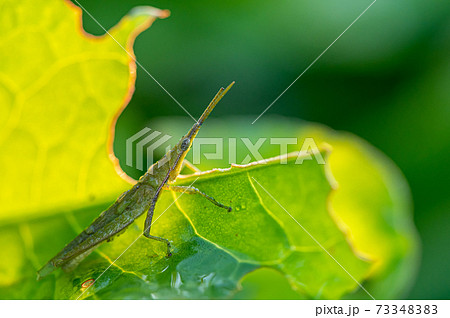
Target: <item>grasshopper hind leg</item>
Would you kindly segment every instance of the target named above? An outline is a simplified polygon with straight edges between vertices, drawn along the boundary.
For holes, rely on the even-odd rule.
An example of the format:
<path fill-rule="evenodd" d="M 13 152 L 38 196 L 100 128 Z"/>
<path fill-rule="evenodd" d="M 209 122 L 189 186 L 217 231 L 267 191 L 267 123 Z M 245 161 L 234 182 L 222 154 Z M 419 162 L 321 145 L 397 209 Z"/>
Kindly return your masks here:
<path fill-rule="evenodd" d="M 147 217 L 145 221 L 144 230 L 143 235 L 148 238 L 151 239 L 161 242 L 163 242 L 167 244 L 167 257 L 169 257 L 172 255 L 171 250 L 171 245 L 169 240 L 164 238 L 151 235 L 150 232 L 154 210 L 155 209 L 156 199 L 153 199 L 150 209 L 148 211 Z"/>
<path fill-rule="evenodd" d="M 167 257 L 171 257 L 172 255 L 171 250 L 171 246 L 170 241 L 164 238 L 151 235 L 148 233 L 144 232 L 144 236 L 150 239 L 152 239 L 158 241 L 163 242 L 167 244 Z"/>
<path fill-rule="evenodd" d="M 79 255 L 65 263 L 61 266 L 62 270 L 65 272 L 69 272 L 73 270 L 88 256 L 94 251 L 96 247 L 94 247 Z"/>

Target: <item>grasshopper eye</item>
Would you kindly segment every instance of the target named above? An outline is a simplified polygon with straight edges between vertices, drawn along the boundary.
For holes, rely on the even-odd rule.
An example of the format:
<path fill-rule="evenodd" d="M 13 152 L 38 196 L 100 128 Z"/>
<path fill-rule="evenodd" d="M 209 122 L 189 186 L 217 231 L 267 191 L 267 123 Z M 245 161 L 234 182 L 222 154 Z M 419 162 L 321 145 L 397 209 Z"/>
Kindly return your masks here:
<path fill-rule="evenodd" d="M 187 138 L 185 138 L 182 142 L 180 146 L 180 147 L 182 151 L 186 151 L 188 148 L 190 144 L 190 140 Z"/>

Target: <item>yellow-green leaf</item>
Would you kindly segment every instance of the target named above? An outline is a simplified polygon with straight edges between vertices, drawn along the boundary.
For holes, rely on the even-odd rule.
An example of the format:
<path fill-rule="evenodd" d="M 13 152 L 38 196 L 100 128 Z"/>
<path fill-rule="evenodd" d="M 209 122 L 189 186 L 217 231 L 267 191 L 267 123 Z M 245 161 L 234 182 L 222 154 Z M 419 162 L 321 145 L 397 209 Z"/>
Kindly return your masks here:
<path fill-rule="evenodd" d="M 113 146 L 109 130 L 114 129 L 115 119 L 120 109 L 126 106 L 134 89 L 136 69 L 132 54 L 132 45 L 137 34 L 146 28 L 159 16 L 164 17 L 166 12 L 151 8 L 135 9 L 110 31 L 115 40 L 109 36 L 95 37 L 83 33 L 81 22 L 81 10 L 68 1 L 47 0 L 43 1 L 2 1 L 0 6 L 0 106 L 0 178 L 2 182 L 0 220 L 5 220 L 54 214 L 89 205 L 109 202 L 129 185 L 116 174 L 113 162 L 108 156 L 107 148 Z"/>

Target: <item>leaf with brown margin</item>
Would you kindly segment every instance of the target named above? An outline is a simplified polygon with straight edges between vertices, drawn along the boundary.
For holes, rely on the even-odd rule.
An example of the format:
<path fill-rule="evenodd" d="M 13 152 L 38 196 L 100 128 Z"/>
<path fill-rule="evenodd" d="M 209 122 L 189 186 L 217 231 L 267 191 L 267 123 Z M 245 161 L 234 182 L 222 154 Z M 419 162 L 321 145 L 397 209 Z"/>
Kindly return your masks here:
<path fill-rule="evenodd" d="M 68 1 L 52 0 L 34 1 L 2 1 L 0 5 L 0 105 L 0 200 L 0 238 L 0 290 L 5 291 L 1 298 L 51 298 L 54 291 L 51 280 L 36 284 L 35 271 L 50 257 L 49 252 L 56 253 L 54 242 L 65 244 L 73 238 L 66 225 L 78 211 L 93 211 L 97 214 L 130 185 L 116 173 L 113 155 L 108 156 L 108 148 L 112 148 L 112 135 L 118 110 L 126 106 L 134 90 L 136 70 L 132 48 L 135 37 L 149 26 L 158 17 L 167 17 L 167 11 L 146 7 L 135 9 L 110 31 L 115 40 L 108 35 L 97 37 L 86 34 L 81 26 L 81 10 Z M 46 241 L 41 241 L 33 234 L 36 230 L 50 235 Z M 40 220 L 55 220 L 50 222 L 48 228 L 36 227 Z"/>
<path fill-rule="evenodd" d="M 0 267 L 0 298 L 76 298 L 83 290 L 85 282 L 98 277 L 142 232 L 140 219 L 121 237 L 112 243 L 103 245 L 70 274 L 59 272 L 38 283 L 34 279 L 36 270 L 115 199 L 128 185 L 112 173 L 114 168 L 105 155 L 109 123 L 114 119 L 114 107 L 119 108 L 129 88 L 130 75 L 127 66 L 130 61 L 119 47 L 105 37 L 59 44 L 54 39 L 69 38 L 61 29 L 72 23 L 69 13 L 63 21 L 59 16 L 44 21 L 36 19 L 35 12 L 42 12 L 50 16 L 56 2 L 47 2 L 38 7 L 28 1 L 29 9 L 21 11 L 27 18 L 14 15 L 13 8 L 24 4 L 19 2 L 4 3 L 1 19 L 8 36 L 0 39 L 1 57 L 5 63 L 1 65 L 0 107 L 5 119 L 0 132 L 0 143 L 5 151 L 0 156 L 1 176 L 5 181 L 0 198 L 16 197 L 16 201 L 5 199 L 6 207 L 0 214 L 0 243 L 0 259 L 5 260 Z M 347 240 L 328 213 L 327 205 L 330 186 L 323 169 L 308 162 L 303 165 L 250 167 L 202 176 L 196 185 L 222 201 L 228 199 L 236 211 L 227 215 L 201 198 L 184 196 L 160 218 L 152 233 L 174 240 L 174 256 L 168 260 L 164 257 L 164 247 L 141 237 L 82 297 L 95 298 L 230 298 L 236 291 L 242 278 L 251 271 L 266 267 L 274 269 L 286 277 L 302 298 L 338 298 L 356 289 L 356 283 L 287 216 L 283 210 L 251 181 L 253 177 L 269 190 L 330 252 L 359 282 L 369 278 L 368 264 L 360 259 Z M 152 18 L 136 14 L 120 23 L 114 34 L 124 42 L 127 34 L 125 26 L 142 25 Z M 394 242 L 393 252 L 398 250 L 398 228 L 392 227 L 392 235 L 384 240 L 381 257 L 394 264 L 384 253 L 386 244 Z M 39 43 L 34 54 L 41 63 L 29 64 L 23 46 Z M 158 204 L 157 217 L 174 201 L 174 195 L 166 192 Z M 60 137 L 61 128 L 71 128 L 70 133 Z M 19 22 L 32 25 L 27 30 L 17 26 Z M 46 104 L 55 105 L 64 105 L 60 108 L 51 108 Z M 86 70 L 95 74 L 86 77 Z M 10 136 L 18 139 L 8 143 Z M 49 31 L 42 35 L 40 28 Z M 376 232 L 384 231 L 384 224 Z M 57 45 L 50 48 L 41 44 Z M 54 38 L 46 40 L 54 32 Z"/>
<path fill-rule="evenodd" d="M 225 298 L 232 296 L 238 288 L 240 280 L 248 273 L 259 268 L 273 268 L 286 277 L 302 298 L 338 298 L 358 287 L 349 273 L 358 281 L 364 281 L 370 265 L 357 256 L 328 213 L 328 198 L 331 188 L 324 166 L 308 160 L 301 164 L 296 164 L 297 154 L 292 154 L 286 164 L 280 164 L 277 157 L 265 164 L 259 163 L 202 173 L 181 178 L 177 184 L 189 185 L 200 176 L 194 185 L 223 202 L 231 205 L 234 210 L 230 213 L 213 205 L 202 197 L 165 191 L 158 202 L 152 234 L 170 239 L 173 245 L 173 257 L 165 258 L 165 245 L 142 237 L 142 227 L 145 216 L 140 217 L 122 236 L 111 243 L 102 245 L 72 272 L 68 273 L 59 272 L 50 279 L 55 279 L 54 297 L 60 299 L 92 298 L 96 299 Z M 31 236 L 40 244 L 55 234 L 38 230 L 48 228 L 50 222 L 59 222 L 56 215 L 53 220 L 42 220 L 30 227 Z M 58 229 L 58 236 L 61 231 L 76 233 L 96 211 L 88 212 L 83 221 L 79 211 L 64 228 Z M 329 256 L 260 186 L 268 189 L 299 223 L 326 248 L 339 263 Z M 87 290 L 82 283 L 97 278 L 94 285 Z"/>
<path fill-rule="evenodd" d="M 126 106 L 134 90 L 136 70 L 132 47 L 135 37 L 149 26 L 158 17 L 166 17 L 168 12 L 148 7 L 134 9 L 109 31 L 114 39 L 107 35 L 96 37 L 84 33 L 81 24 L 81 10 L 67 1 L 47 0 L 28 2 L 3 2 L 0 11 L 0 112 L 0 176 L 1 180 L 0 199 L 2 206 L 0 220 L 8 220 L 53 214 L 110 202 L 130 186 L 115 171 L 113 154 L 109 159 L 107 150 L 112 148 L 110 129 L 114 129 L 119 110 Z"/>
<path fill-rule="evenodd" d="M 224 139 L 223 158 L 215 160 L 200 160 L 199 169 L 206 170 L 215 167 L 223 168 L 228 166 L 228 154 L 230 150 L 229 138 L 237 138 L 236 147 L 236 161 L 241 162 L 249 152 L 238 137 L 248 137 L 254 145 L 259 138 L 267 138 L 259 150 L 260 154 L 266 158 L 280 153 L 280 145 L 270 143 L 270 138 L 298 138 L 297 144 L 288 146 L 288 151 L 299 150 L 305 138 L 313 138 L 317 144 L 325 142 L 331 145 L 333 150 L 329 158 L 330 168 L 338 186 L 330 198 L 330 211 L 335 221 L 345 234 L 357 253 L 365 258 L 370 259 L 372 264 L 370 274 L 364 284 L 371 294 L 378 299 L 403 298 L 414 280 L 419 265 L 418 258 L 420 247 L 418 236 L 412 219 L 412 202 L 408 184 L 401 172 L 390 159 L 366 141 L 350 133 L 332 130 L 324 125 L 308 122 L 293 118 L 265 115 L 254 125 L 249 125 L 255 118 L 240 116 L 216 119 L 212 117 L 202 130 L 201 136 L 215 138 L 220 137 Z M 267 297 L 267 292 L 262 296 L 257 292 L 264 289 L 267 280 L 280 280 L 280 276 L 268 271 L 263 272 L 271 277 L 255 274 L 247 281 L 245 277 L 242 285 L 255 293 L 249 294 L 245 290 L 237 297 L 248 297 L 252 298 Z M 155 118 L 148 124 L 153 128 L 174 136 L 180 135 L 190 123 L 188 119 L 166 118 Z M 363 298 L 367 296 L 363 290 L 345 297 Z M 202 159 L 205 154 L 215 150 L 202 146 Z M 271 289 L 274 297 L 278 297 L 284 290 Z M 192 160 L 192 151 L 186 159 Z M 280 282 L 279 286 L 285 286 L 287 282 Z M 291 297 L 289 292 L 286 297 Z"/>

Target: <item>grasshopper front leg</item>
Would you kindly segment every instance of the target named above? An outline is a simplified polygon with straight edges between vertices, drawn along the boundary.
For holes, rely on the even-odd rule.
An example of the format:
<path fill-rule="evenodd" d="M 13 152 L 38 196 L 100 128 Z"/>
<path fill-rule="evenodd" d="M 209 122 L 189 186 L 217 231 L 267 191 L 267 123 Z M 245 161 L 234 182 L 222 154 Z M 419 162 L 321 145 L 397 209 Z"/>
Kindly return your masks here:
<path fill-rule="evenodd" d="M 221 203 L 217 201 L 212 197 L 203 192 L 196 188 L 191 186 L 181 186 L 167 185 L 167 184 L 162 188 L 165 190 L 170 190 L 176 192 L 182 192 L 188 194 L 198 194 L 205 198 L 211 202 L 215 205 L 221 208 L 223 208 L 230 212 L 232 211 L 232 208 Z"/>
<path fill-rule="evenodd" d="M 152 220 L 155 207 L 158 196 L 155 196 L 152 200 L 152 202 L 147 214 L 147 216 L 145 222 L 143 235 L 148 238 L 151 239 L 162 242 L 165 242 L 167 245 L 167 257 L 169 257 L 172 255 L 171 252 L 171 245 L 168 239 L 151 235 L 150 232 L 151 227 L 152 223 Z"/>

